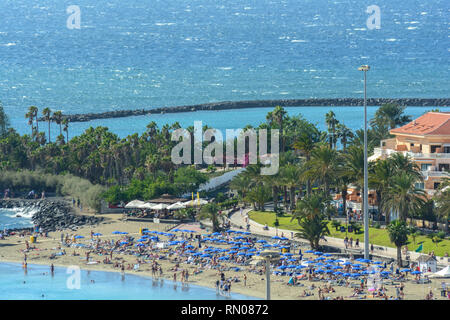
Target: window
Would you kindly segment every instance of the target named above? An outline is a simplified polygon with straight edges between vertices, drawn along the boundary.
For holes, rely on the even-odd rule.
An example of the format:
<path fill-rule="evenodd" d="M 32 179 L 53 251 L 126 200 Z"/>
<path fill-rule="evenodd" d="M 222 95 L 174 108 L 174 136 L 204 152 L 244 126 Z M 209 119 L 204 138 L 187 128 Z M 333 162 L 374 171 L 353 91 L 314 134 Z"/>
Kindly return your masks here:
<path fill-rule="evenodd" d="M 440 184 L 440 182 L 435 182 L 434 184 L 434 188 L 435 190 L 439 188 Z"/>
<path fill-rule="evenodd" d="M 418 190 L 419 189 L 423 190 L 424 188 L 425 187 L 423 182 L 421 183 L 416 183 L 415 186 Z"/>
<path fill-rule="evenodd" d="M 450 146 L 445 146 L 443 150 L 444 153 L 450 153 Z"/>
<path fill-rule="evenodd" d="M 421 171 L 428 171 L 431 166 L 431 164 L 421 164 Z"/>
<path fill-rule="evenodd" d="M 450 164 L 439 164 L 439 171 L 449 171 L 450 167 Z"/>
<path fill-rule="evenodd" d="M 431 153 L 436 153 L 436 149 L 440 148 L 442 146 L 438 145 L 431 145 L 430 147 L 431 149 Z"/>

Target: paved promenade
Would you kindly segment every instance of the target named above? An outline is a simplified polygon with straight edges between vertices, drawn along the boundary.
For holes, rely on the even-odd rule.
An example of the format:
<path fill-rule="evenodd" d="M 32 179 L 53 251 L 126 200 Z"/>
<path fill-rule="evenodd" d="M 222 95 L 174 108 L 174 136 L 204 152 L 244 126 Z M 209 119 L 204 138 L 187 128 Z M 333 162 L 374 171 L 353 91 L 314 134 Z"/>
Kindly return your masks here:
<path fill-rule="evenodd" d="M 290 239 L 292 238 L 292 231 L 281 229 L 276 230 L 274 227 L 269 227 L 269 230 L 264 230 L 262 225 L 248 218 L 248 222 L 250 225 L 250 233 L 271 237 L 276 235 L 281 236 L 282 234 L 286 237 Z M 247 208 L 242 211 L 242 216 L 239 210 L 231 214 L 229 218 L 232 225 L 239 228 L 239 227 L 246 228 L 246 218 L 252 209 Z M 397 255 L 397 248 L 385 247 L 374 245 L 374 252 L 370 255 L 386 258 L 396 259 Z M 343 239 L 329 237 L 325 237 L 325 240 L 320 240 L 320 245 L 326 245 L 343 249 L 345 249 L 345 247 Z M 437 257 L 438 264 L 449 265 L 448 258 Z M 409 251 L 408 254 L 413 262 L 421 255 L 418 253 Z M 359 250 L 354 248 L 348 251 L 354 253 L 360 250 L 363 254 L 364 246 L 364 242 L 360 242 Z M 294 238 L 295 241 L 310 243 L 303 239 Z M 402 251 L 402 259 L 405 260 L 405 256 Z"/>

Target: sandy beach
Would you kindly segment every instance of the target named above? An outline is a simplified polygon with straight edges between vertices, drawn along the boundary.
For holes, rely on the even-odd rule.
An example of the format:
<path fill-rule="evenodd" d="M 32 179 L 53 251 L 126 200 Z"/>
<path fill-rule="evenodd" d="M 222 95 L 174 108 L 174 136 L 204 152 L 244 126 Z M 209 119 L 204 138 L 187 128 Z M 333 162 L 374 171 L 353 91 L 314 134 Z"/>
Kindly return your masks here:
<path fill-rule="evenodd" d="M 114 267 L 114 264 L 103 264 L 106 255 L 100 255 L 84 248 L 72 246 L 68 247 L 61 247 L 61 232 L 50 232 L 47 237 L 39 237 L 36 243 L 29 244 L 31 248 L 26 254 L 28 264 L 38 264 L 45 265 L 66 266 L 76 265 L 83 269 L 121 272 L 120 267 Z M 97 238 L 103 240 L 121 240 L 125 235 L 111 233 L 117 229 L 136 239 L 140 238 L 139 229 L 144 228 L 151 230 L 166 232 L 175 225 L 136 222 L 132 221 L 120 221 L 120 215 L 102 215 L 107 219 L 99 225 L 92 227 L 83 227 L 74 232 L 66 231 L 70 236 L 79 235 L 85 238 L 76 239 L 76 243 L 87 244 L 91 241 L 91 231 L 103 234 Z M 287 285 L 290 276 L 279 276 L 271 275 L 271 299 L 293 300 L 304 299 L 319 300 L 318 288 L 327 285 L 326 281 L 314 281 L 300 280 L 301 286 L 291 286 Z M 232 282 L 231 292 L 234 292 L 264 299 L 266 287 L 265 275 L 249 271 L 250 266 L 238 265 L 240 271 L 229 270 L 224 272 L 226 278 L 238 278 L 239 282 Z M 24 259 L 25 242 L 30 240 L 30 236 L 22 237 L 15 235 L 0 241 L 0 261 L 22 263 Z M 216 282 L 220 277 L 220 272 L 215 269 L 203 268 L 202 272 L 198 274 L 194 273 L 198 266 L 181 262 L 177 274 L 177 281 L 181 281 L 181 269 L 188 270 L 189 276 L 188 283 L 208 287 L 215 288 Z M 433 279 L 431 283 L 425 284 L 415 284 L 410 281 L 404 282 L 404 299 L 409 300 L 424 299 L 431 290 L 435 299 L 447 299 L 440 296 L 440 291 L 442 279 Z M 112 261 L 123 263 L 125 267 L 125 273 L 152 277 L 151 263 L 140 263 L 138 270 L 128 269 L 128 266 L 132 266 L 137 263 L 137 257 L 129 254 L 114 253 Z M 365 294 L 361 294 L 356 297 L 352 297 L 355 288 L 343 286 L 333 285 L 334 292 L 323 293 L 325 298 L 330 299 L 341 297 L 345 299 L 382 299 Z M 171 270 L 177 262 L 173 261 L 178 254 L 174 254 L 165 259 L 156 259 L 163 271 L 162 277 L 173 281 L 175 272 Z M 392 285 L 385 285 L 387 296 L 396 298 L 396 288 Z M 65 248 L 66 254 L 51 258 L 52 254 L 59 252 Z M 232 262 L 219 262 L 224 266 L 237 267 Z M 197 248 L 199 242 L 194 238 L 189 244 Z M 214 247 L 228 248 L 232 246 L 227 244 L 214 245 Z M 303 260 L 314 258 L 311 254 L 304 254 Z M 90 264 L 86 264 L 86 251 L 90 251 L 89 258 Z M 359 280 L 351 280 L 350 283 L 359 284 Z M 305 292 L 313 294 L 307 297 L 302 296 Z M 202 249 L 210 245 L 202 242 Z M 161 236 L 161 239 L 167 241 L 167 237 Z M 244 273 L 247 278 L 244 286 Z M 132 245 L 131 250 L 137 250 Z M 410 274 L 409 279 L 414 278 Z M 74 256 L 75 251 L 78 255 Z"/>

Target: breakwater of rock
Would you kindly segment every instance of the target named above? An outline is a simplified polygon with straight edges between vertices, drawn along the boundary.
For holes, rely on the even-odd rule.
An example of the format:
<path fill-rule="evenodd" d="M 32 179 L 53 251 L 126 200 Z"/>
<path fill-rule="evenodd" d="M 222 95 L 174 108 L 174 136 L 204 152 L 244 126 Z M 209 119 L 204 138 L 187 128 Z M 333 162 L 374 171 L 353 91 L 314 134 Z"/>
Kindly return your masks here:
<path fill-rule="evenodd" d="M 149 109 L 121 110 L 111 111 L 100 113 L 93 113 L 64 115 L 63 118 L 67 118 L 70 122 L 84 122 L 99 119 L 117 118 L 135 116 L 140 116 L 150 114 L 173 113 L 200 111 L 214 111 L 232 109 L 259 108 L 267 107 L 272 108 L 278 105 L 285 107 L 295 107 L 340 106 L 362 106 L 365 100 L 358 98 L 345 98 L 315 99 L 290 99 L 268 100 L 230 101 L 171 107 L 164 107 Z M 367 106 L 379 106 L 385 103 L 395 103 L 407 106 L 420 106 L 435 107 L 450 106 L 450 98 L 394 98 L 390 99 L 386 98 L 371 98 L 367 100 Z M 39 121 L 44 121 L 44 118 L 40 118 Z"/>
<path fill-rule="evenodd" d="M 93 225 L 97 224 L 103 220 L 103 218 L 91 216 L 86 216 L 75 214 L 71 206 L 67 202 L 60 200 L 0 200 L 0 208 L 10 209 L 17 208 L 22 208 L 29 212 L 35 211 L 32 217 L 33 223 L 44 231 L 48 231 L 48 232 L 66 229 L 70 229 L 74 230 L 78 227 L 85 225 Z"/>

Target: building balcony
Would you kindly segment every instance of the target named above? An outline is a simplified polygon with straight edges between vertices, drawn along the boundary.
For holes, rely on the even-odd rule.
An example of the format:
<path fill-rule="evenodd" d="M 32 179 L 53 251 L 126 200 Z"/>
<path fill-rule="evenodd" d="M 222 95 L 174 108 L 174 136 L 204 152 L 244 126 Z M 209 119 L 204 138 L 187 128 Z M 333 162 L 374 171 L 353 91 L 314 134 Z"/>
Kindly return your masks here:
<path fill-rule="evenodd" d="M 377 147 L 379 148 L 374 148 L 374 153 L 373 157 L 377 158 L 382 157 L 387 157 L 394 153 L 401 153 L 404 155 L 408 155 L 414 159 L 450 159 L 450 153 L 418 153 L 407 151 L 398 151 L 393 149 L 381 148 Z"/>

